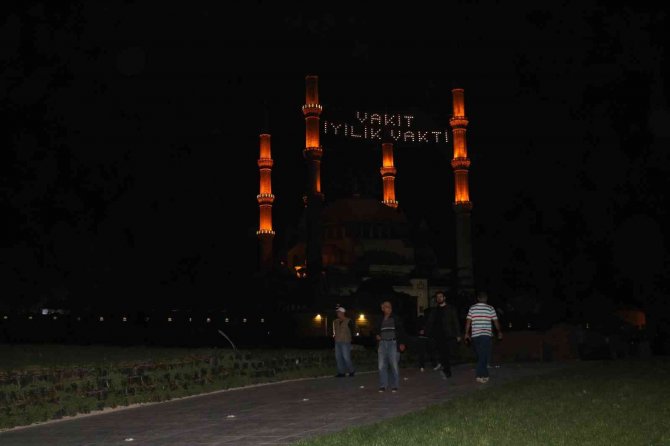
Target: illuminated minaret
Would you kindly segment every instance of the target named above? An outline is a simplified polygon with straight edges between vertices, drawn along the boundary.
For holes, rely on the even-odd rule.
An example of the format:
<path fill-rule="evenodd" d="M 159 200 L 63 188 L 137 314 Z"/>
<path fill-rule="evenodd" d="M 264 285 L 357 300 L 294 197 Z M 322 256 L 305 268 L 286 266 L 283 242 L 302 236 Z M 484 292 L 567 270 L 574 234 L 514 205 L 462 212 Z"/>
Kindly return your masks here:
<path fill-rule="evenodd" d="M 397 172 L 394 166 L 393 151 L 393 143 L 386 138 L 382 144 L 382 166 L 380 170 L 383 183 L 383 198 L 382 203 L 393 208 L 398 208 L 398 202 L 396 201 L 395 190 L 395 176 Z"/>
<path fill-rule="evenodd" d="M 466 130 L 468 121 L 465 115 L 464 100 L 464 89 L 453 89 L 453 115 L 450 119 L 450 123 L 453 130 L 453 141 L 454 152 L 451 164 L 454 171 L 455 183 L 455 192 L 454 207 L 456 215 L 456 243 L 458 288 L 462 292 L 469 294 L 474 294 L 474 288 L 471 231 L 471 217 L 472 203 L 469 196 L 468 171 L 470 164 L 467 151 L 466 140 Z"/>
<path fill-rule="evenodd" d="M 273 240 L 275 233 L 272 226 L 272 206 L 275 197 L 272 193 L 271 170 L 272 172 L 273 161 L 271 155 L 271 135 L 263 132 L 260 136 L 260 156 L 258 160 L 258 164 L 260 173 L 260 190 L 257 199 L 259 204 L 260 212 L 259 228 L 257 234 L 259 238 L 260 248 L 260 265 L 262 270 L 266 271 L 272 268 L 273 258 Z"/>
<path fill-rule="evenodd" d="M 320 277 L 322 269 L 322 233 L 321 214 L 323 198 L 321 191 L 321 178 L 320 174 L 321 160 L 323 151 L 319 139 L 319 125 L 322 108 L 319 103 L 318 86 L 318 76 L 308 75 L 306 79 L 306 102 L 302 109 L 305 117 L 306 133 L 305 147 L 303 154 L 308 164 L 308 185 L 306 205 L 307 209 L 307 256 L 306 263 L 308 276 L 314 279 Z"/>

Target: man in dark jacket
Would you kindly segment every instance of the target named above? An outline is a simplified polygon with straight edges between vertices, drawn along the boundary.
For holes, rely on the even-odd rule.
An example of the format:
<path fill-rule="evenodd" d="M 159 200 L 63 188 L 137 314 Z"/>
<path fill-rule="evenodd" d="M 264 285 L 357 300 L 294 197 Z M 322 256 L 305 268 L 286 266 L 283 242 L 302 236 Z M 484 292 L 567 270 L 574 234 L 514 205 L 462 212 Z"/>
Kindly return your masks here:
<path fill-rule="evenodd" d="M 384 301 L 381 306 L 383 315 L 376 325 L 375 333 L 378 345 L 379 392 L 383 392 L 389 387 L 389 373 L 391 376 L 391 386 L 392 392 L 397 392 L 399 384 L 399 352 L 405 351 L 406 336 L 401 319 L 392 313 L 392 305 L 390 301 Z"/>
<path fill-rule="evenodd" d="M 427 321 L 426 328 L 433 339 L 440 358 L 440 362 L 434 370 L 441 370 L 444 379 L 451 377 L 451 369 L 450 358 L 452 351 L 454 351 L 457 343 L 461 341 L 461 335 L 460 326 L 456 310 L 452 305 L 447 305 L 444 292 L 438 291 L 435 296 L 437 306 L 431 311 Z"/>
<path fill-rule="evenodd" d="M 418 365 L 421 372 L 424 372 L 427 358 L 431 363 L 434 368 L 437 364 L 434 355 L 434 340 L 428 336 L 426 329 L 426 323 L 427 317 L 422 314 L 417 319 L 417 336 L 416 341 Z"/>

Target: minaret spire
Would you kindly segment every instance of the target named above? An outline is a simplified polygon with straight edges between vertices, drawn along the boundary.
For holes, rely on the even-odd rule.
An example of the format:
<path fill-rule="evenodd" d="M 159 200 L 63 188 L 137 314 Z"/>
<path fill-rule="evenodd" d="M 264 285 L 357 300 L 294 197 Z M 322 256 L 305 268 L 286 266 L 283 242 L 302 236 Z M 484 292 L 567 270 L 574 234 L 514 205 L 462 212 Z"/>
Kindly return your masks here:
<path fill-rule="evenodd" d="M 266 271 L 272 269 L 273 259 L 273 240 L 275 233 L 272 226 L 272 206 L 275 198 L 272 192 L 271 172 L 273 165 L 273 161 L 271 155 L 271 136 L 268 132 L 267 113 L 266 109 L 266 118 L 262 133 L 260 135 L 260 155 L 258 160 L 258 164 L 260 175 L 260 189 L 257 198 L 260 212 L 259 227 L 257 234 L 259 238 L 260 248 L 260 262 L 261 270 Z"/>
<path fill-rule="evenodd" d="M 394 209 L 398 207 L 398 203 L 396 199 L 395 190 L 395 178 L 397 171 L 394 166 L 393 149 L 393 143 L 389 133 L 389 129 L 384 128 L 384 132 L 382 146 L 382 166 L 380 170 L 383 184 L 383 198 L 382 203 Z"/>
<path fill-rule="evenodd" d="M 321 191 L 321 160 L 323 151 L 319 141 L 320 119 L 322 108 L 319 102 L 318 81 L 318 76 L 308 75 L 306 79 L 306 102 L 302 109 L 305 117 L 306 133 L 305 146 L 303 154 L 308 164 L 308 170 L 309 180 L 306 203 L 307 207 L 307 274 L 313 279 L 319 278 L 322 271 L 322 233 L 321 216 L 322 204 L 324 197 Z"/>
<path fill-rule="evenodd" d="M 456 243 L 458 288 L 460 292 L 467 294 L 474 294 L 473 262 L 472 257 L 471 226 L 471 215 L 472 205 L 469 194 L 468 174 L 470 165 L 466 142 L 466 129 L 469 122 L 465 115 L 464 96 L 464 90 L 456 87 L 452 90 L 453 100 L 453 115 L 450 119 L 450 124 L 453 130 L 453 142 L 454 152 L 451 164 L 454 171 L 455 183 L 455 190 L 454 207 L 456 215 Z"/>

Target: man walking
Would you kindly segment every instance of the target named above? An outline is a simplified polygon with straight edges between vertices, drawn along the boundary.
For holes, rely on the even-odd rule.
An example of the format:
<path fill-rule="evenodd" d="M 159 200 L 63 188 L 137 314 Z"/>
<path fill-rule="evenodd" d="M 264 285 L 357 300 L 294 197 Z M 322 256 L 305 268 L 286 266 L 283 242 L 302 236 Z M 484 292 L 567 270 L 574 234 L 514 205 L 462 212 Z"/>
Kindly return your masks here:
<path fill-rule="evenodd" d="M 389 374 L 391 378 L 390 386 L 393 393 L 397 392 L 399 385 L 399 352 L 405 351 L 405 341 L 406 337 L 402 322 L 393 312 L 391 301 L 384 301 L 381 306 L 383 315 L 377 324 L 375 332 L 378 345 L 379 393 L 383 392 L 389 387 Z"/>
<path fill-rule="evenodd" d="M 466 317 L 465 334 L 466 341 L 472 339 L 477 355 L 476 381 L 480 383 L 486 383 L 489 379 L 488 364 L 491 358 L 492 342 L 492 323 L 495 325 L 498 339 L 502 340 L 503 337 L 495 309 L 487 303 L 488 298 L 486 292 L 479 292 L 477 296 L 477 303 L 471 306 Z"/>
<path fill-rule="evenodd" d="M 333 323 L 333 335 L 335 342 L 335 352 L 337 367 L 337 373 L 336 377 L 346 377 L 345 373 L 348 372 L 350 377 L 354 377 L 355 371 L 351 358 L 352 340 L 355 334 L 355 328 L 354 321 L 347 317 L 345 307 L 339 306 L 336 310 L 337 317 Z"/>
<path fill-rule="evenodd" d="M 435 295 L 436 307 L 432 309 L 427 322 L 430 336 L 434 339 L 435 345 L 439 355 L 439 363 L 435 370 L 440 370 L 444 379 L 450 378 L 452 374 L 451 369 L 450 358 L 452 353 L 456 348 L 456 343 L 461 342 L 461 337 L 460 326 L 456 310 L 452 305 L 447 305 L 444 292 L 438 291 Z"/>
<path fill-rule="evenodd" d="M 436 363 L 433 352 L 433 339 L 431 339 L 426 331 L 426 317 L 422 314 L 417 319 L 417 338 L 416 342 L 417 350 L 418 363 L 420 371 L 424 372 L 427 358 L 431 362 L 433 367 L 435 367 Z"/>

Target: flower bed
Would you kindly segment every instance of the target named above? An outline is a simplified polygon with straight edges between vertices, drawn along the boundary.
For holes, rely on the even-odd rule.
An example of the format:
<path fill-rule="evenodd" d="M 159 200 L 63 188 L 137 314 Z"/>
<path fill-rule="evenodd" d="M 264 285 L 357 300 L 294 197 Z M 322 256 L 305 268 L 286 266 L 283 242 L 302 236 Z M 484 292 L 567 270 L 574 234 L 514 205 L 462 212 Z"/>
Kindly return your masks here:
<path fill-rule="evenodd" d="M 122 362 L 103 364 L 6 370 L 0 372 L 0 429 L 85 413 L 110 407 L 124 406 L 136 403 L 156 402 L 223 389 L 287 379 L 328 375 L 335 372 L 335 363 L 333 351 L 329 349 L 312 351 L 249 351 L 234 353 L 227 351 L 214 352 L 210 355 L 190 356 L 169 360 Z M 369 350 L 359 350 L 351 353 L 359 371 L 376 369 L 376 352 Z"/>

